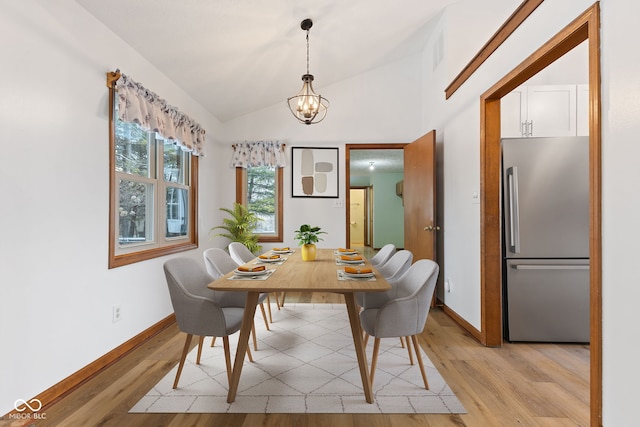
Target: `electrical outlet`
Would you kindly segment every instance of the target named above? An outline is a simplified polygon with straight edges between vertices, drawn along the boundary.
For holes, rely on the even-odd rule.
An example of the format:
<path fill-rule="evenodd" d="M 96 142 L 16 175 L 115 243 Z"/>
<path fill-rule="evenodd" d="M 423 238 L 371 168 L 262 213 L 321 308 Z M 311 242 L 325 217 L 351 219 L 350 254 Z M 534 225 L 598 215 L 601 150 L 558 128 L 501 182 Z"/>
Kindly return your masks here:
<path fill-rule="evenodd" d="M 453 284 L 451 278 L 447 278 L 445 281 L 445 290 L 447 293 L 451 293 L 452 292 Z"/>
<path fill-rule="evenodd" d="M 114 305 L 112 311 L 112 319 L 113 323 L 120 321 L 121 317 L 121 307 L 118 305 Z"/>
<path fill-rule="evenodd" d="M 340 199 L 336 199 L 338 200 L 334 200 L 333 205 L 336 208 L 342 208 L 343 206 L 343 201 Z"/>

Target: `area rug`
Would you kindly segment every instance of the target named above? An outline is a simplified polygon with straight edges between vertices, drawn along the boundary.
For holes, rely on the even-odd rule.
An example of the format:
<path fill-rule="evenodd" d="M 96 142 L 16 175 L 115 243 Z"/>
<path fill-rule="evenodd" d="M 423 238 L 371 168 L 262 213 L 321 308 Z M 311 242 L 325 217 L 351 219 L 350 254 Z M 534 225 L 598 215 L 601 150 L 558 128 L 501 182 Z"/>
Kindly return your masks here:
<path fill-rule="evenodd" d="M 318 304 L 288 303 L 279 311 L 273 307 L 273 321 L 268 332 L 258 314 L 255 323 L 258 341 L 258 351 L 254 350 L 250 340 L 254 364 L 245 359 L 235 403 L 226 403 L 228 385 L 221 339 L 217 340 L 214 347 L 210 347 L 211 340 L 206 338 L 200 366 L 195 364 L 197 348 L 188 354 L 177 390 L 172 389 L 177 365 L 131 409 L 132 413 L 382 413 L 466 413 L 464 408 L 426 355 L 422 352 L 430 390 L 425 390 L 418 364 L 410 365 L 407 350 L 401 347 L 399 339 L 382 339 L 374 382 L 375 403 L 369 405 L 365 400 L 346 308 L 343 304 Z M 230 338 L 233 361 L 238 333 Z M 370 364 L 372 346 L 371 339 L 367 349 L 367 355 Z"/>

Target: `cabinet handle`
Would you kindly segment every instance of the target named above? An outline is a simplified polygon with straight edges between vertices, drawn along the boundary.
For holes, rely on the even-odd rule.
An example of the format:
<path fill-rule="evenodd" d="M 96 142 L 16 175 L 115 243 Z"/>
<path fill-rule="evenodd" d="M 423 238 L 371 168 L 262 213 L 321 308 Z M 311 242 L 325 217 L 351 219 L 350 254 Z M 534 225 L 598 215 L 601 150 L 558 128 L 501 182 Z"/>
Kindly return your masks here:
<path fill-rule="evenodd" d="M 517 270 L 587 270 L 590 268 L 589 265 L 560 265 L 552 264 L 554 265 L 536 264 L 513 264 L 510 268 Z"/>
<path fill-rule="evenodd" d="M 529 136 L 533 136 L 533 121 L 531 121 L 533 120 L 529 121 Z"/>
<path fill-rule="evenodd" d="M 520 253 L 519 219 L 519 201 L 518 174 L 516 166 L 511 166 L 507 170 L 508 207 L 509 211 L 509 234 L 510 238 L 509 243 L 509 250 L 514 253 Z"/>

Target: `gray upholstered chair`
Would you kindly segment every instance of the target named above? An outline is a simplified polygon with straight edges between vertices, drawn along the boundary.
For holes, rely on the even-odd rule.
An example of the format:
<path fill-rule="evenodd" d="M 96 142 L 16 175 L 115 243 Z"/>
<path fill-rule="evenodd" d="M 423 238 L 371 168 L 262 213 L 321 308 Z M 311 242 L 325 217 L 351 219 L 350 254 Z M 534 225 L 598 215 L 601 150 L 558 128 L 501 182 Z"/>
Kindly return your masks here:
<path fill-rule="evenodd" d="M 389 282 L 392 287 L 392 293 L 394 290 L 396 280 L 405 272 L 409 269 L 413 260 L 413 256 L 411 252 L 407 250 L 401 250 L 394 253 L 387 262 L 377 267 L 379 273 Z M 383 303 L 389 299 L 389 291 L 383 294 L 376 292 L 355 292 L 356 303 L 363 308 L 378 307 Z"/>
<path fill-rule="evenodd" d="M 219 248 L 211 248 L 204 251 L 203 256 L 206 268 L 207 271 L 213 280 L 214 280 L 236 269 L 238 265 L 227 252 Z M 266 294 L 261 294 L 258 301 L 262 314 L 266 329 L 270 330 L 269 324 L 264 307 L 264 302 L 268 295 Z M 257 341 L 254 325 L 253 330 L 253 339 L 254 349 L 257 350 Z M 242 305 L 244 308 L 244 301 Z M 244 292 L 242 295 L 246 295 Z"/>
<path fill-rule="evenodd" d="M 384 245 L 373 257 L 368 260 L 376 268 L 382 265 L 388 261 L 393 255 L 396 251 L 396 248 L 394 244 L 389 243 Z"/>
<path fill-rule="evenodd" d="M 242 265 L 247 263 L 251 261 L 257 257 L 249 250 L 247 246 L 239 242 L 231 242 L 228 247 L 229 253 L 231 257 L 238 265 Z M 273 319 L 271 309 L 271 302 L 268 292 L 264 298 L 262 294 L 261 297 L 262 302 L 266 297 L 267 306 L 269 317 L 269 321 L 273 324 Z M 279 310 L 280 308 L 279 301 L 276 293 L 275 297 Z"/>
<path fill-rule="evenodd" d="M 371 368 L 371 380 L 373 384 L 381 338 L 398 337 L 411 337 L 426 390 L 429 388 L 426 374 L 420 353 L 417 337 L 424 329 L 429 312 L 440 267 L 433 260 L 417 260 L 397 281 L 394 287 L 395 295 L 379 307 L 371 308 L 366 308 L 360 312 L 361 325 L 366 334 L 375 337 Z M 406 339 L 411 362 L 413 364 L 409 339 Z"/>
<path fill-rule="evenodd" d="M 408 250 L 401 250 L 394 253 L 387 262 L 377 267 L 378 270 L 387 281 L 393 280 L 399 277 L 411 266 L 413 259 L 413 254 Z"/>
<path fill-rule="evenodd" d="M 173 387 L 177 388 L 178 383 L 190 345 L 193 335 L 199 336 L 198 350 L 196 364 L 200 363 L 203 341 L 206 336 L 223 337 L 227 376 L 229 380 L 231 373 L 231 363 L 228 337 L 240 329 L 244 311 L 243 304 L 237 304 L 238 300 L 245 299 L 241 293 L 218 292 L 207 288 L 207 284 L 211 282 L 211 278 L 198 262 L 189 258 L 175 258 L 164 262 L 164 270 L 174 311 L 179 329 L 187 334 Z M 251 361 L 250 351 L 248 352 Z"/>

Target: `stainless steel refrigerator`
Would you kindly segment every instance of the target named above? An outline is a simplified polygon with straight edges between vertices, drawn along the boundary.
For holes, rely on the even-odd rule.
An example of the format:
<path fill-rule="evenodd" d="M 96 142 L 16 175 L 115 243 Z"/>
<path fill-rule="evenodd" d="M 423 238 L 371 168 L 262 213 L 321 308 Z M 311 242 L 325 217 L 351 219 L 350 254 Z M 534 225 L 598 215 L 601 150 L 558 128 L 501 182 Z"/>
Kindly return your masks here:
<path fill-rule="evenodd" d="M 504 314 L 505 338 L 510 341 L 551 342 L 589 342 L 589 336 L 589 157 L 589 137 L 557 138 L 523 138 L 502 140 L 504 232 Z"/>

